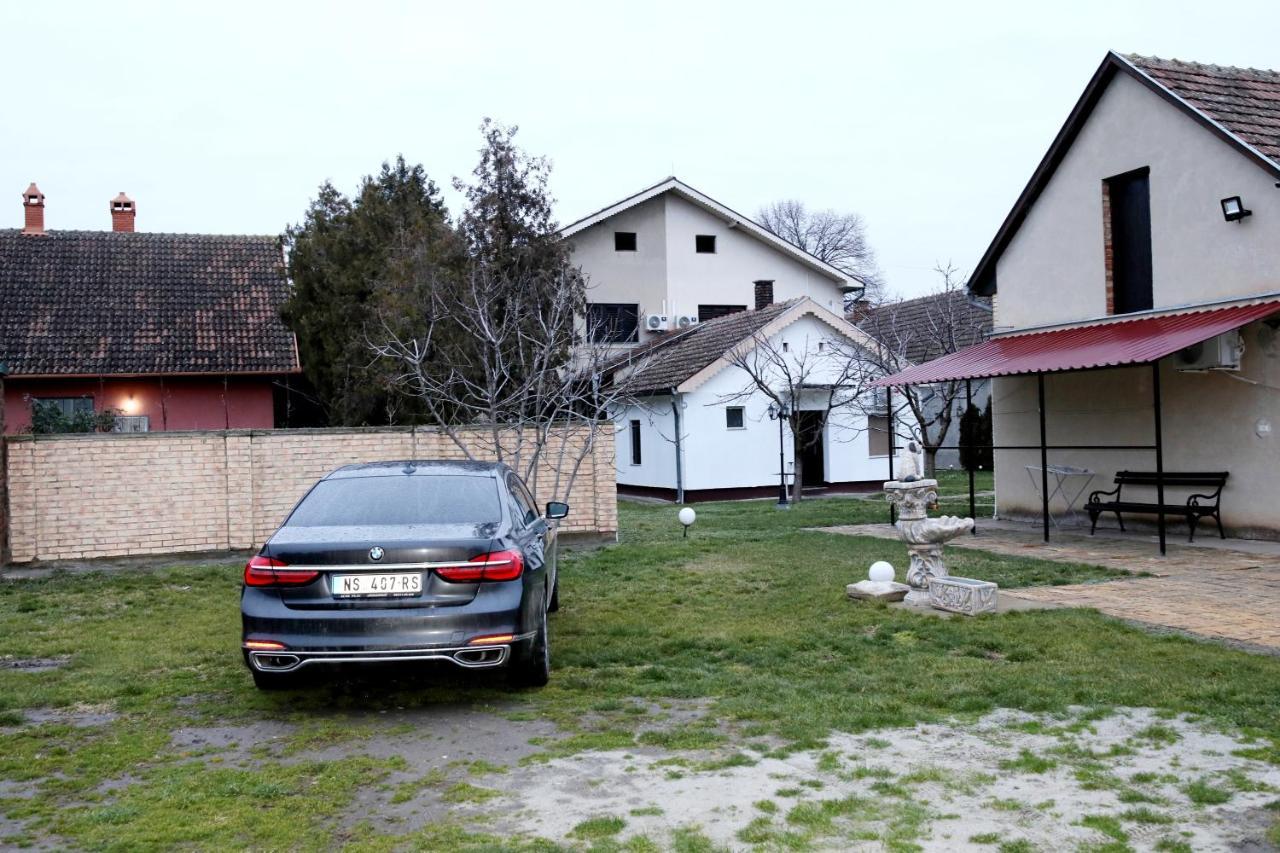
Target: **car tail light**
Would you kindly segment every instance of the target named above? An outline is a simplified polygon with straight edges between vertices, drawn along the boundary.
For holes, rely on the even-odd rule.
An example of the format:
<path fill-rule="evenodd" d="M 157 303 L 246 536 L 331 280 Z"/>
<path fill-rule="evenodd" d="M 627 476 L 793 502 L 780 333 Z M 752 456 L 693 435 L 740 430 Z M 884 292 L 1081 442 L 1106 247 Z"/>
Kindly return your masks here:
<path fill-rule="evenodd" d="M 251 558 L 245 567 L 244 582 L 247 586 L 260 587 L 297 586 L 313 582 L 319 575 L 318 571 L 289 568 L 284 561 L 258 555 Z"/>
<path fill-rule="evenodd" d="M 256 651 L 279 651 L 287 648 L 282 642 L 272 641 L 246 640 L 242 644 L 244 649 Z"/>
<path fill-rule="evenodd" d="M 470 640 L 467 645 L 499 645 L 513 642 L 515 638 L 513 634 L 503 634 L 501 635 L 488 635 L 476 637 Z"/>
<path fill-rule="evenodd" d="M 453 582 L 510 581 L 518 578 L 523 574 L 524 563 L 522 554 L 515 550 L 503 550 L 476 556 L 466 563 L 437 568 L 436 572 L 442 579 Z"/>

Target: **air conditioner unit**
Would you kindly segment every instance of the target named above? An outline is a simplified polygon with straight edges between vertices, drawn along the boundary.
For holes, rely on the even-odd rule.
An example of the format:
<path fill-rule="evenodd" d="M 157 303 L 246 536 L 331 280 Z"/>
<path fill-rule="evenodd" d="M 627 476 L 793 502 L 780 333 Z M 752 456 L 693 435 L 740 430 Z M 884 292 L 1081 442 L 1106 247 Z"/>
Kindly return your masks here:
<path fill-rule="evenodd" d="M 645 320 L 645 329 L 652 332 L 667 330 L 669 323 L 669 319 L 667 315 L 663 314 L 647 314 Z"/>
<path fill-rule="evenodd" d="M 676 321 L 676 329 L 683 330 L 699 323 L 699 317 L 696 315 L 678 315 Z"/>
<path fill-rule="evenodd" d="M 1239 370 L 1244 347 L 1238 330 L 1233 330 L 1180 350 L 1174 356 L 1175 368 L 1182 371 Z"/>

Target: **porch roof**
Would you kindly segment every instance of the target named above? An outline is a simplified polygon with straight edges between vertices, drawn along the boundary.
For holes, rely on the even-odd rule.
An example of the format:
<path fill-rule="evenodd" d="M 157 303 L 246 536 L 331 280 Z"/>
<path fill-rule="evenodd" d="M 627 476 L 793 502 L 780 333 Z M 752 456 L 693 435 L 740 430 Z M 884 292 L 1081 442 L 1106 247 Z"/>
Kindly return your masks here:
<path fill-rule="evenodd" d="M 1110 319 L 1082 326 L 1004 335 L 922 364 L 915 365 L 874 382 L 872 386 L 902 386 L 1001 376 L 1050 373 L 1150 363 L 1190 346 L 1280 311 L 1280 298 L 1219 308 L 1208 308 L 1161 315 Z"/>

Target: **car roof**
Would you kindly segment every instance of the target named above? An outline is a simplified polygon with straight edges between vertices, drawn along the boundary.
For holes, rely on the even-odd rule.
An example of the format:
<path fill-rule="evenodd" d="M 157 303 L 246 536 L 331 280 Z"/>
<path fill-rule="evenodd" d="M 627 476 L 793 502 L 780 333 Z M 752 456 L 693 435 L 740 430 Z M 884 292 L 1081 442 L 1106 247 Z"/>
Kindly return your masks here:
<path fill-rule="evenodd" d="M 479 462 L 448 460 L 393 460 L 345 465 L 324 476 L 324 480 L 407 475 L 426 476 L 475 476 L 499 478 L 511 469 L 506 464 L 497 462 Z"/>

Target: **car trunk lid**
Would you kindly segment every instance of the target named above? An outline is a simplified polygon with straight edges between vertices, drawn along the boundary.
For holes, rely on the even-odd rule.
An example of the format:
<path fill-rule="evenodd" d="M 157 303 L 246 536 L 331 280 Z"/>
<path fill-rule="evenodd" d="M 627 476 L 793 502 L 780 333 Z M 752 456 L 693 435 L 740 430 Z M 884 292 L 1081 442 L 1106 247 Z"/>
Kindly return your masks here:
<path fill-rule="evenodd" d="M 474 599 L 479 584 L 446 582 L 432 570 L 440 563 L 465 562 L 492 551 L 497 525 L 420 524 L 399 526 L 283 527 L 268 541 L 261 554 L 293 567 L 308 567 L 321 573 L 316 582 L 297 588 L 284 588 L 279 591 L 285 605 L 294 609 L 390 609 L 463 605 Z M 351 588 L 352 584 L 343 584 L 340 578 L 359 576 L 360 594 L 344 594 L 342 587 Z M 373 578 L 387 575 L 396 576 L 396 584 L 369 584 Z M 413 574 L 419 576 L 417 589 L 407 589 L 411 584 Z"/>

